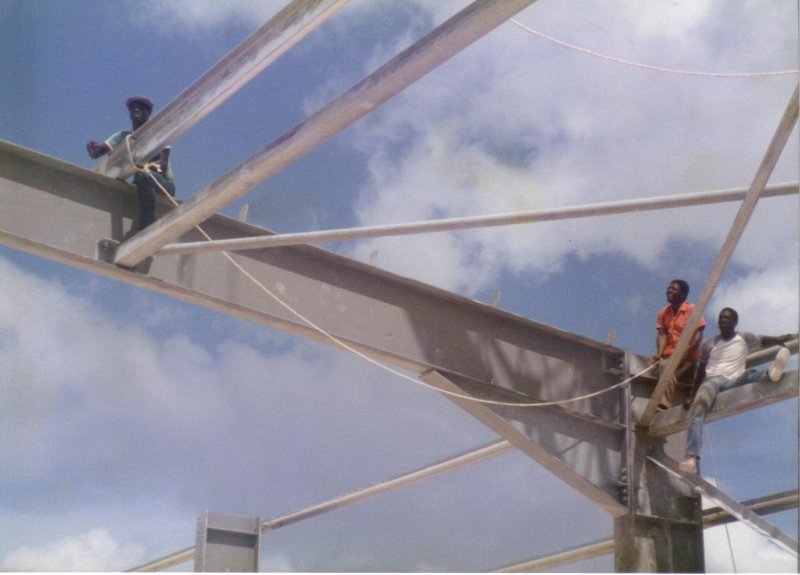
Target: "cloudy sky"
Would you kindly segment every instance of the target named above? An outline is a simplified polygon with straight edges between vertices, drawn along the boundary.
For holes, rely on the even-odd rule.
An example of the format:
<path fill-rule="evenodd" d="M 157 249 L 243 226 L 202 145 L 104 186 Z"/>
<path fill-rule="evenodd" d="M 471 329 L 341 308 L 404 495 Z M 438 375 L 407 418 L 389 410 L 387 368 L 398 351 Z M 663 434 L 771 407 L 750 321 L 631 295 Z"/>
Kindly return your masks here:
<path fill-rule="evenodd" d="M 202 508 L 269 519 L 391 478 L 499 439 L 444 398 L 337 351 L 0 246 L 0 402 L 0 569 L 11 570 L 120 570 L 193 545 L 195 517 Z M 248 203 L 250 222 L 283 233 L 565 206 L 749 186 L 797 82 L 798 54 L 797 3 L 789 0 L 539 1 L 505 24 L 363 119 L 226 209 L 231 216 Z M 640 354 L 653 353 L 655 316 L 671 278 L 687 278 L 697 296 L 738 207 L 717 206 L 336 244 L 325 248 L 487 303 L 496 298 L 503 309 L 601 341 L 612 331 L 616 345 Z M 282 7 L 286 2 L 187 0 L 0 0 L 0 138 L 88 168 L 84 144 L 128 126 L 124 100 L 145 93 L 162 107 Z M 611 537 L 611 519 L 529 459 L 515 452 L 264 536 L 261 569 L 277 571 L 485 571 Z M 355 0 L 174 144 L 173 159 L 180 199 L 187 199 L 314 112 L 467 4 L 454 1 Z M 740 311 L 740 328 L 769 335 L 798 330 L 798 198 L 761 200 L 705 315 L 712 334 L 717 310 L 729 304 Z M 797 399 L 710 425 L 703 473 L 740 500 L 797 487 Z M 706 531 L 708 571 L 796 571 L 796 561 L 739 524 L 732 528 L 735 566 L 722 528 Z M 798 134 L 796 128 L 770 182 L 798 181 Z M 797 538 L 797 511 L 771 515 L 770 520 Z M 611 556 L 566 567 L 573 571 L 612 571 Z M 673 70 L 738 76 L 669 73 L 612 61 L 586 52 Z M 534 32 L 583 48 L 578 52 Z"/>

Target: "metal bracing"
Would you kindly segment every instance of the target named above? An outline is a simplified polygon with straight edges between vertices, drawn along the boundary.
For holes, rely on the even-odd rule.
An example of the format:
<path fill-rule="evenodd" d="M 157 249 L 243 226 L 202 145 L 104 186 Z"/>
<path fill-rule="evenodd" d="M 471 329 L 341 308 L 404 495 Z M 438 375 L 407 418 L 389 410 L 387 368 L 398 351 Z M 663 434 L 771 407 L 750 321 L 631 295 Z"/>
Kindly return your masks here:
<path fill-rule="evenodd" d="M 500 573 L 524 573 L 546 571 L 555 567 L 612 553 L 614 549 L 614 539 L 603 540 L 546 556 L 508 566 L 494 572 Z M 762 515 L 798 508 L 798 493 L 795 489 L 742 502 L 742 504 L 755 513 Z M 703 510 L 702 521 L 704 529 L 736 521 L 739 519 L 720 507 L 716 507 Z"/>
<path fill-rule="evenodd" d="M 450 400 L 504 438 L 524 453 L 613 516 L 625 514 L 629 509 L 619 500 L 618 476 L 624 448 L 625 426 L 609 428 L 586 421 L 566 420 L 559 409 L 530 409 L 491 405 L 463 399 L 457 396 L 447 395 Z M 483 399 L 498 399 L 502 397 L 493 390 L 452 374 L 448 375 L 432 371 L 423 375 L 422 379 L 440 389 Z M 595 398 L 598 403 L 608 406 L 619 401 L 619 391 Z"/>
<path fill-rule="evenodd" d="M 798 119 L 798 114 L 800 87 L 796 86 L 777 128 L 761 162 L 748 192 L 712 267 L 673 352 L 660 377 L 651 399 L 639 421 L 639 425 L 646 429 L 666 389 L 668 383 L 674 375 L 680 361 L 686 351 L 706 307 L 743 233 L 760 197 Z"/>
<path fill-rule="evenodd" d="M 506 441 L 500 441 L 490 445 L 468 452 L 433 465 L 363 489 L 272 519 L 262 522 L 261 527 L 262 532 L 287 526 L 309 518 L 339 509 L 389 491 L 417 483 L 445 473 L 457 470 L 513 450 L 513 446 Z M 192 559 L 196 547 L 189 547 L 152 562 L 131 569 L 128 571 L 143 572 L 160 571 Z"/>
<path fill-rule="evenodd" d="M 331 137 L 355 122 L 535 1 L 531 0 L 477 0 L 343 94 L 208 186 L 196 195 L 140 233 L 120 246 L 115 259 L 116 264 L 127 267 L 133 267 L 168 243 L 172 242 L 232 202 L 308 153 Z"/>
<path fill-rule="evenodd" d="M 759 533 L 763 535 L 796 558 L 798 557 L 798 542 L 778 528 L 772 525 L 746 506 L 732 498 L 696 474 L 687 473 L 680 471 L 674 462 L 654 457 L 648 457 L 649 460 L 668 472 L 686 483 L 729 513 Z"/>
<path fill-rule="evenodd" d="M 294 0 L 200 77 L 174 100 L 154 116 L 134 134 L 133 155 L 137 161 L 151 157 L 166 145 L 170 144 L 210 113 L 262 71 L 346 4 L 350 0 Z M 134 173 L 125 148 L 121 146 L 95 167 L 95 171 L 116 178 L 124 178 Z"/>
<path fill-rule="evenodd" d="M 308 244 L 316 244 L 328 242 L 480 228 L 561 220 L 702 205 L 743 200 L 748 189 L 742 188 L 613 202 L 489 215 L 453 218 L 411 223 L 282 234 L 263 237 L 255 237 L 199 242 L 167 244 L 157 254 L 177 254 L 219 250 L 231 251 Z M 766 187 L 761 197 L 774 197 L 797 194 L 800 190 L 797 182 Z"/>

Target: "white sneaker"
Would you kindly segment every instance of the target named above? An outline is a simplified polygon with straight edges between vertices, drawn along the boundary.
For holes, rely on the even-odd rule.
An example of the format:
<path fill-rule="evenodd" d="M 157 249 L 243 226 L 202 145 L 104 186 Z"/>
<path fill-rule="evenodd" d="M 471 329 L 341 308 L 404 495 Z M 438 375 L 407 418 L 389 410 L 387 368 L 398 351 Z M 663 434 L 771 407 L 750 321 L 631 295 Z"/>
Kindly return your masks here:
<path fill-rule="evenodd" d="M 773 382 L 777 382 L 783 376 L 784 369 L 788 362 L 791 354 L 788 348 L 782 347 L 778 352 L 775 359 L 767 372 L 769 379 Z"/>
<path fill-rule="evenodd" d="M 686 455 L 684 461 L 679 464 L 679 470 L 683 472 L 688 473 L 697 474 L 698 470 L 697 461 L 697 457 L 693 455 Z"/>

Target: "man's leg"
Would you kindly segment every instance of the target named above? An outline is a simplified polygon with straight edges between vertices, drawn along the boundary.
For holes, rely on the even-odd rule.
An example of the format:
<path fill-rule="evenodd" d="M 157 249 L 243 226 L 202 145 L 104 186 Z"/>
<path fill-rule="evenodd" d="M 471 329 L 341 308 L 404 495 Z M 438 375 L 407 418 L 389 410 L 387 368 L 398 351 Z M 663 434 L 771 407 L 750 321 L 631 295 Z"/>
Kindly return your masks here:
<path fill-rule="evenodd" d="M 686 447 L 686 459 L 678 466 L 683 472 L 698 473 L 698 462 L 702 448 L 703 431 L 705 418 L 713 406 L 717 394 L 728 382 L 724 378 L 713 376 L 704 379 L 697 391 L 689 412 L 689 423 Z"/>
<path fill-rule="evenodd" d="M 175 187 L 173 182 L 157 172 L 150 172 L 149 174 L 142 172 L 137 172 L 133 179 L 136 186 L 139 208 L 139 230 L 144 229 L 155 221 L 155 217 L 156 195 L 163 194 L 165 190 L 170 196 L 175 196 Z"/>
<path fill-rule="evenodd" d="M 141 172 L 137 172 L 134 177 L 134 181 L 136 188 L 139 210 L 139 230 L 143 230 L 155 221 L 155 195 L 152 182 L 147 174 Z"/>

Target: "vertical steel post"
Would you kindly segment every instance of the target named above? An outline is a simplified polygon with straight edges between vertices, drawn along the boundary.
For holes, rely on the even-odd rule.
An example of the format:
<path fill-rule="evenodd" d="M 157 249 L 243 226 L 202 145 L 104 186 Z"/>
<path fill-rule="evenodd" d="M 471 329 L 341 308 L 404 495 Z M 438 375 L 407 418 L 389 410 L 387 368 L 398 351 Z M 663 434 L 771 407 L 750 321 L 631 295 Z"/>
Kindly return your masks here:
<path fill-rule="evenodd" d="M 615 572 L 704 572 L 705 568 L 701 500 L 700 496 L 682 482 L 647 460 L 648 455 L 663 454 L 677 460 L 682 454 L 687 432 L 676 433 L 667 438 L 655 438 L 635 425 L 636 417 L 650 391 L 646 388 L 639 389 L 635 380 L 626 389 L 625 421 L 627 425 L 626 462 L 620 467 L 627 470 L 627 477 L 621 477 L 620 487 L 627 490 L 627 500 L 630 510 L 629 514 L 614 518 L 614 540 Z M 630 355 L 626 353 L 625 378 L 630 377 Z"/>
<path fill-rule="evenodd" d="M 198 515 L 194 568 L 194 572 L 258 572 L 261 525 L 261 519 L 257 517 L 242 517 L 218 513 L 205 509 Z"/>

